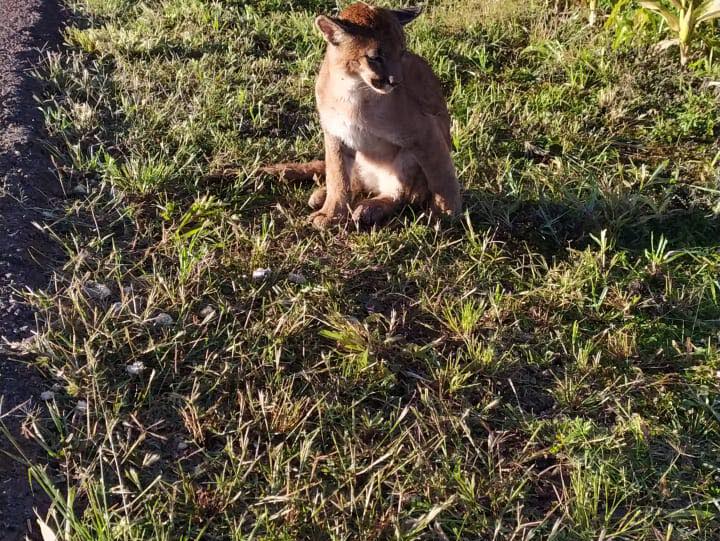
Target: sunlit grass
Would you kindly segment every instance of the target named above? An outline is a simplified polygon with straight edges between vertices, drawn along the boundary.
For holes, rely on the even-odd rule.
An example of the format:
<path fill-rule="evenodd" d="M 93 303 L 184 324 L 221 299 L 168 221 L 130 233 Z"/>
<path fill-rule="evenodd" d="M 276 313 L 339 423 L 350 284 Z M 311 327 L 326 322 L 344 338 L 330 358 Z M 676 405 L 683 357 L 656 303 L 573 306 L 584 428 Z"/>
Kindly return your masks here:
<path fill-rule="evenodd" d="M 453 119 L 454 158 L 465 190 L 465 215 L 442 229 L 409 208 L 384 229 L 313 231 L 304 219 L 311 186 L 274 184 L 251 173 L 262 163 L 317 158 L 322 151 L 312 88 L 323 45 L 311 26 L 314 15 L 335 5 L 320 1 L 209 2 L 202 0 L 112 1 L 78 1 L 62 54 L 49 55 L 42 72 L 52 89 L 41 101 L 63 182 L 74 196 L 55 230 L 69 254 L 50 291 L 34 296 L 44 323 L 33 351 L 55 394 L 44 412 L 27 422 L 53 458 L 48 469 L 34 471 L 56 501 L 47 523 L 68 539 L 716 539 L 718 486 L 720 229 L 718 187 L 720 104 L 706 79 L 719 71 L 668 70 L 666 59 L 642 44 L 613 50 L 611 32 L 586 27 L 586 6 L 557 13 L 544 4 L 433 2 L 409 30 L 411 47 L 428 58 L 443 82 Z M 228 162 L 240 168 L 236 180 L 210 183 L 205 174 Z"/>

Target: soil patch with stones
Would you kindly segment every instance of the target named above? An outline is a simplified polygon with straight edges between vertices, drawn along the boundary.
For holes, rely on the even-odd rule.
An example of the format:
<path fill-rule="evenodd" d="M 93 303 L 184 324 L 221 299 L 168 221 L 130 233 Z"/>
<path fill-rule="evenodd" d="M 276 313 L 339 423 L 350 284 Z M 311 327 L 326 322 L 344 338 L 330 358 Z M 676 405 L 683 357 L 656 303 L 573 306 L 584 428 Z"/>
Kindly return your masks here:
<path fill-rule="evenodd" d="M 62 193 L 47 152 L 43 147 L 43 121 L 34 96 L 42 93 L 42 84 L 32 77 L 30 70 L 39 60 L 39 49 L 57 46 L 61 8 L 55 0 L 2 0 L 0 8 L 0 398 L 0 417 L 32 459 L 43 460 L 43 454 L 23 436 L 22 422 L 28 410 L 38 407 L 39 394 L 42 390 L 40 378 L 31 368 L 14 354 L 10 344 L 29 338 L 35 329 L 34 314 L 23 302 L 17 291 L 47 287 L 50 278 L 49 271 L 59 260 L 60 250 L 50 238 L 33 224 L 46 222 L 51 209 L 61 206 Z M 43 515 L 47 506 L 47 500 L 38 489 L 30 487 L 26 468 L 1 451 L 12 451 L 11 445 L 0 436 L 0 540 L 14 541 L 38 536 L 33 506 Z"/>

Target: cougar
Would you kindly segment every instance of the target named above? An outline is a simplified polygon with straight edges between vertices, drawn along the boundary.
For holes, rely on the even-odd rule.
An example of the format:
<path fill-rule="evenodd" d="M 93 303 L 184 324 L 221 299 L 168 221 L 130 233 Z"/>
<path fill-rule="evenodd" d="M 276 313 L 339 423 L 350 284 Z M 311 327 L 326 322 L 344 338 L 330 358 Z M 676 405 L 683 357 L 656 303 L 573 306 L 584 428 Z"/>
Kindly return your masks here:
<path fill-rule="evenodd" d="M 368 226 L 382 223 L 399 207 L 406 204 L 426 205 L 432 214 L 457 214 L 461 208 L 460 188 L 451 157 L 450 119 L 440 83 L 425 59 L 407 50 L 403 27 L 420 15 L 420 8 L 386 9 L 356 3 L 341 11 L 337 17 L 319 15 L 314 22 L 327 44 L 326 52 L 316 83 L 316 103 L 324 136 L 325 160 L 301 164 L 284 163 L 265 167 L 264 172 L 296 180 L 325 175 L 325 186 L 319 188 L 310 196 L 311 222 L 321 229 L 349 216 L 355 221 Z"/>

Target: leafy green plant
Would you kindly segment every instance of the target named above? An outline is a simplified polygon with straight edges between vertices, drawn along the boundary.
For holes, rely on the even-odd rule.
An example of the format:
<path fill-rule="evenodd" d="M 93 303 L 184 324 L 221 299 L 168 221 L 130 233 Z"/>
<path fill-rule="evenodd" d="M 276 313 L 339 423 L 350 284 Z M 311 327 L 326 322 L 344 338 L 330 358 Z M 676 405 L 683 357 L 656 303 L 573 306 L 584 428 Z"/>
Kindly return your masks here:
<path fill-rule="evenodd" d="M 686 66 L 690 47 L 699 25 L 705 21 L 710 21 L 720 17 L 720 0 L 669 0 L 676 12 L 669 9 L 657 0 L 642 0 L 639 5 L 661 15 L 677 38 L 668 42 L 668 44 L 678 43 L 680 50 L 681 64 Z"/>
<path fill-rule="evenodd" d="M 614 36 L 612 43 L 612 49 L 618 49 L 628 46 L 644 35 L 652 22 L 660 23 L 653 17 L 649 11 L 635 7 L 633 0 L 618 0 L 613 6 L 604 24 L 604 28 L 613 32 Z"/>

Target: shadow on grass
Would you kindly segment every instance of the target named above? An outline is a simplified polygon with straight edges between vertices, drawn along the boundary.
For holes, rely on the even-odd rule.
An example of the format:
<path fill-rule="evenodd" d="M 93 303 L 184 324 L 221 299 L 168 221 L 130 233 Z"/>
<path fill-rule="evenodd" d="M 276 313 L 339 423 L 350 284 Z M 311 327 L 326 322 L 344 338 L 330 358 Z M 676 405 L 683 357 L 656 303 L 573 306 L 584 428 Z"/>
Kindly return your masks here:
<path fill-rule="evenodd" d="M 656 213 L 646 205 L 641 206 L 630 197 L 616 200 L 600 199 L 590 202 L 546 199 L 542 200 L 524 200 L 470 189 L 466 194 L 466 208 L 474 230 L 495 230 L 498 239 L 513 245 L 526 245 L 531 249 L 547 257 L 566 258 L 568 248 L 582 249 L 594 242 L 591 236 L 597 236 L 605 229 L 616 241 L 617 248 L 635 252 L 650 248 L 651 240 L 663 236 L 667 239 L 670 249 L 682 249 L 705 248 L 716 246 L 720 237 L 720 217 L 707 204 L 689 206 L 676 194 L 670 204 Z"/>

